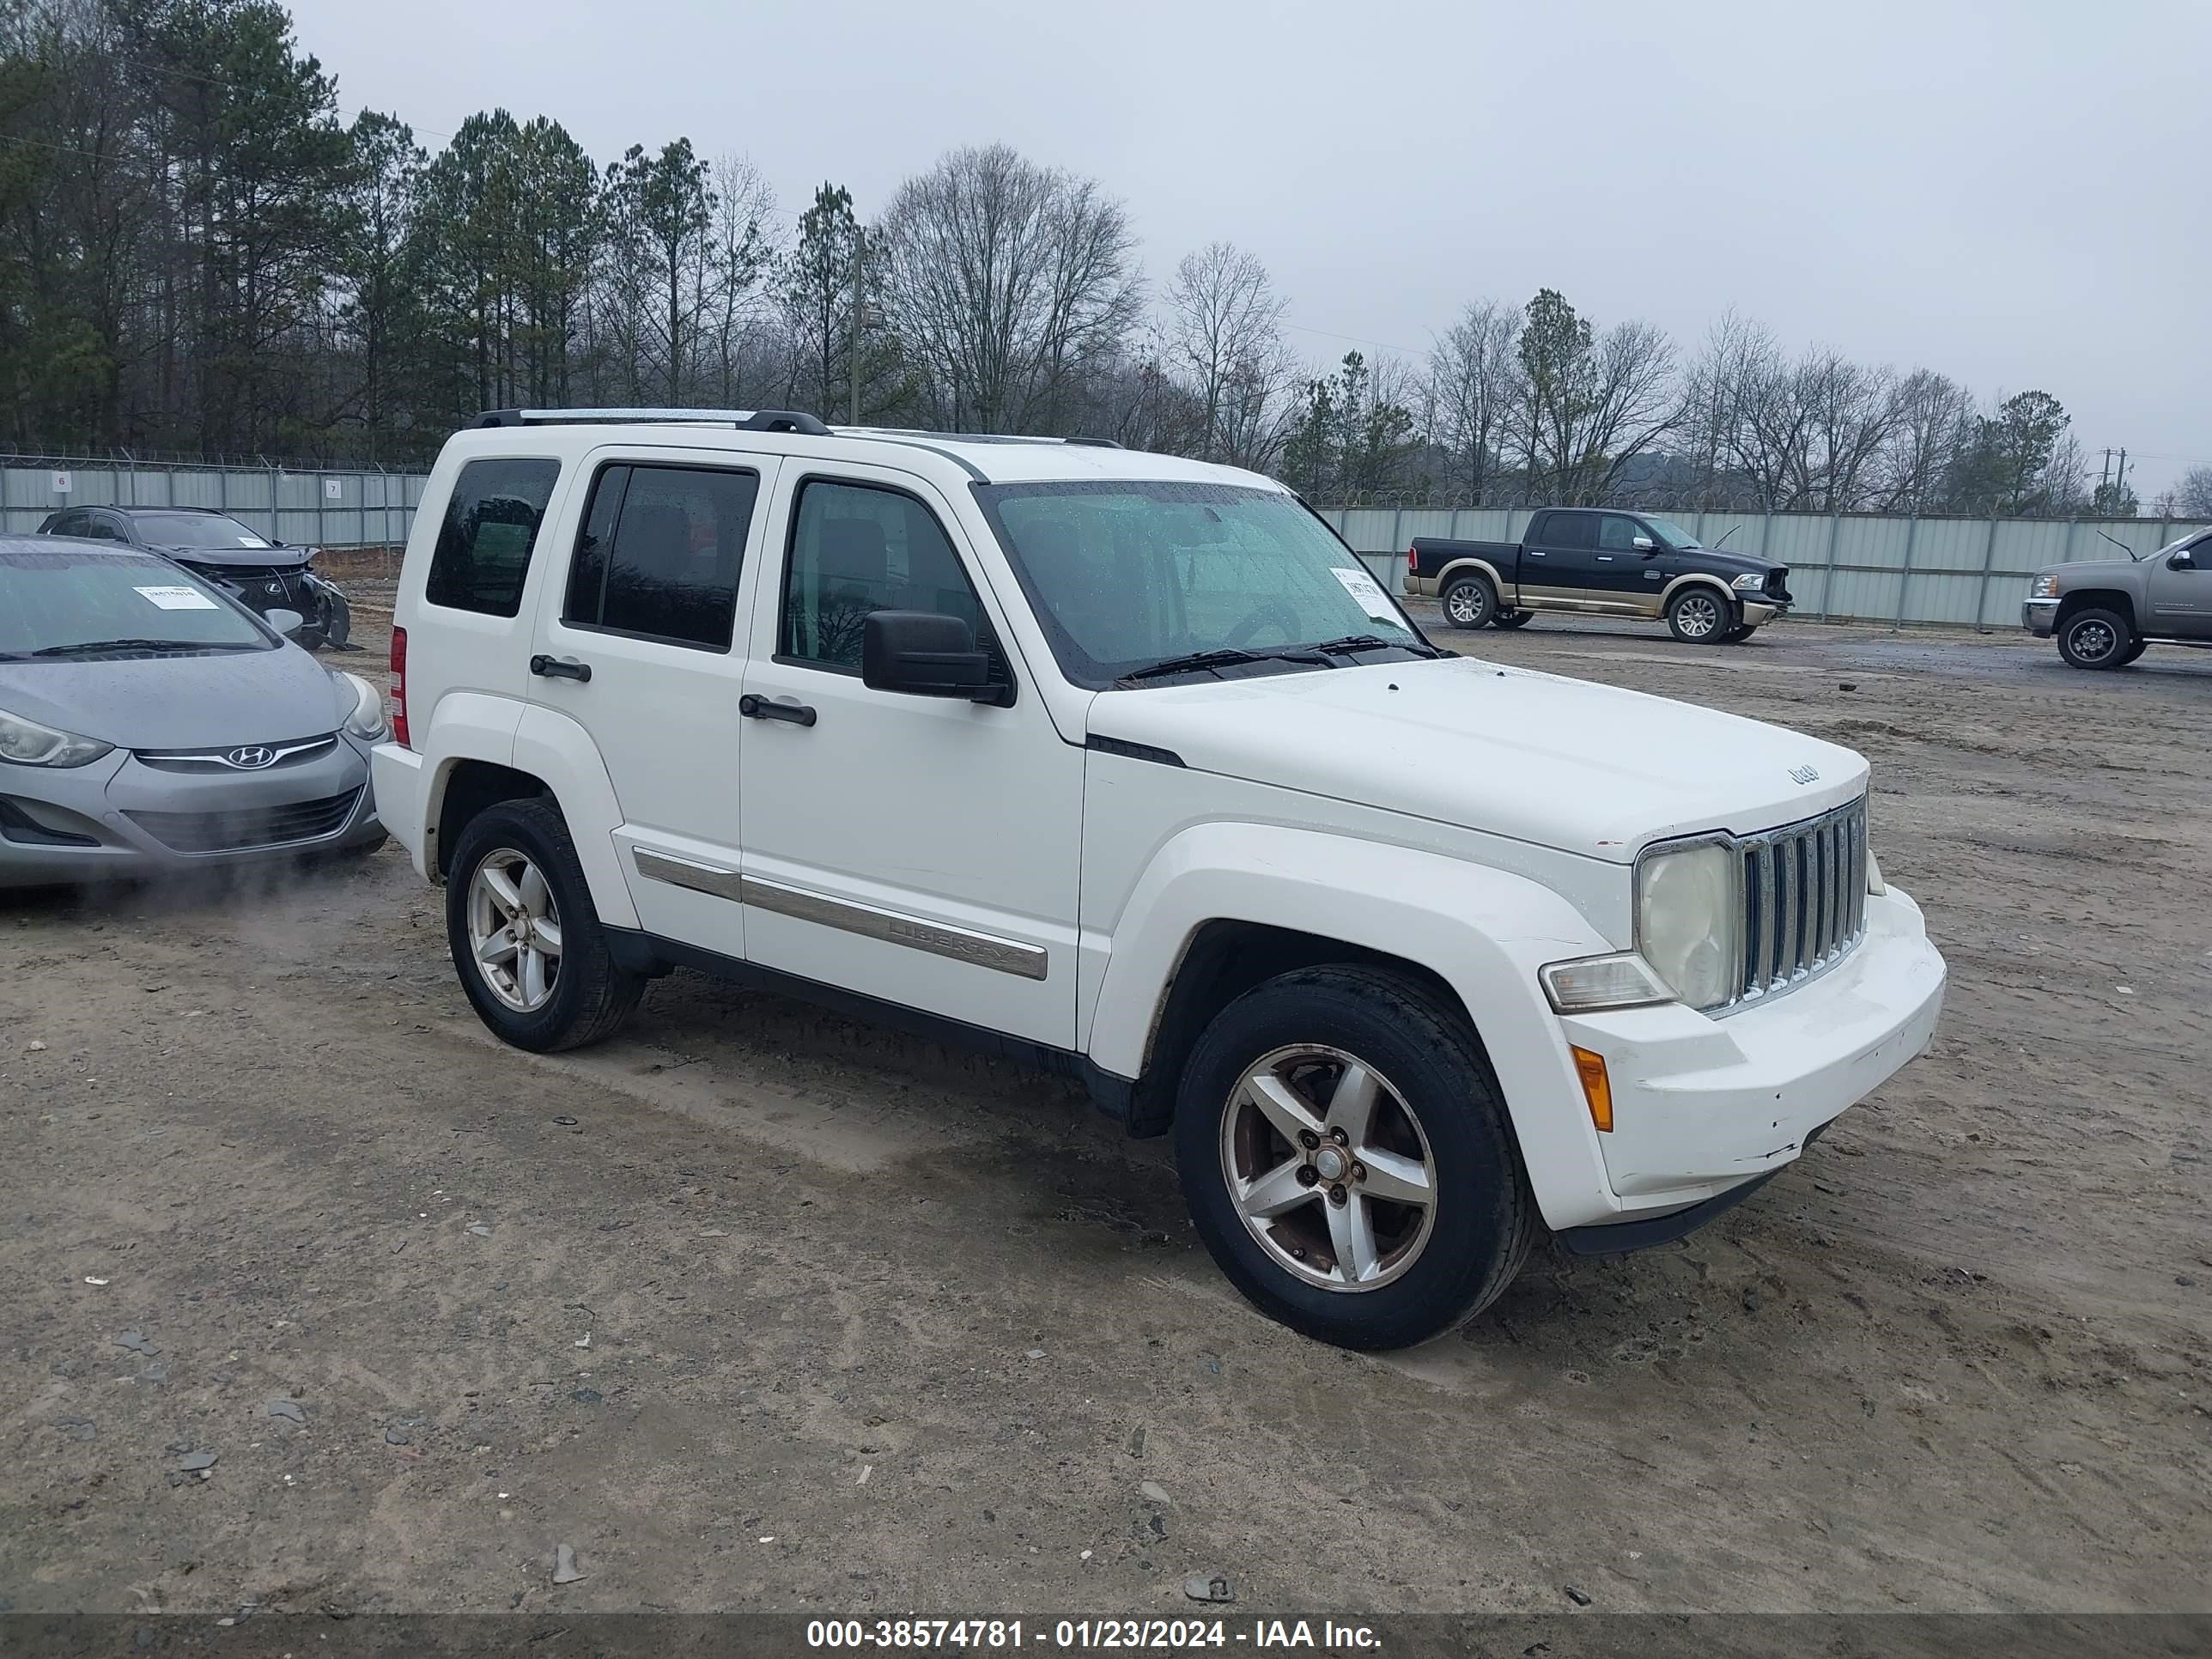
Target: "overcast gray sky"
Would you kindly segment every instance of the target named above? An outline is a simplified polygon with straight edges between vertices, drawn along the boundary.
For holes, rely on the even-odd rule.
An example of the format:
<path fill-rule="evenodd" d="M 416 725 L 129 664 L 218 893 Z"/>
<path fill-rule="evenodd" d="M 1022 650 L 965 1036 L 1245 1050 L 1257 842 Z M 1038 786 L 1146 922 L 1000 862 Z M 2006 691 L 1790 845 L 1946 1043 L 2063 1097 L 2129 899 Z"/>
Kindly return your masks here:
<path fill-rule="evenodd" d="M 1189 248 L 1224 237 L 1260 254 L 1290 300 L 1295 343 L 1318 361 L 1358 344 L 1421 355 L 1466 299 L 1559 289 L 1599 324 L 1638 316 L 1668 328 L 1687 351 L 1729 305 L 1765 321 L 1786 344 L 1829 343 L 1863 359 L 1944 370 L 1984 395 L 2041 386 L 2063 400 L 2094 471 L 2104 447 L 2128 447 L 2144 499 L 2212 454 L 2212 10 L 2206 0 L 1925 0 L 1811 5 L 1801 0 L 292 0 L 302 44 L 337 76 L 343 106 L 395 112 L 434 149 L 469 113 L 493 106 L 558 118 L 601 164 L 630 144 L 688 136 L 704 155 L 749 155 L 794 216 L 824 178 L 847 185 L 869 218 L 902 178 L 956 145 L 1005 140 L 1034 159 L 1096 176 L 1129 204 L 1155 280 Z"/>

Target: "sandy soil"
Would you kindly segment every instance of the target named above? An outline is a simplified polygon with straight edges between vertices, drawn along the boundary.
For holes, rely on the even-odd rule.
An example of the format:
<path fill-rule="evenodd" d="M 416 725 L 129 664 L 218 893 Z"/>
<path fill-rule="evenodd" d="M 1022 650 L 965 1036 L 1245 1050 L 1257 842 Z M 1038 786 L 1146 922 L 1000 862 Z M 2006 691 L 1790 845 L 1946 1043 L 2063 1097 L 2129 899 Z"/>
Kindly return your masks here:
<path fill-rule="evenodd" d="M 2212 1232 L 2206 1228 L 2212 978 L 2212 659 L 2158 650 L 2124 676 L 2069 673 L 2045 645 L 1786 625 L 1733 650 L 1546 623 L 1475 641 L 1486 654 L 1730 707 L 1855 744 L 1875 758 L 1876 842 L 1887 872 L 1923 900 L 1954 975 L 1938 1046 L 1752 1201 L 1677 1247 L 1590 1262 L 1543 1255 L 1495 1310 L 1459 1336 L 1396 1357 L 1354 1357 L 1310 1344 L 1251 1314 L 1224 1286 L 1183 1223 L 1164 1146 L 1126 1142 L 1066 1087 L 684 975 L 656 985 L 629 1036 L 591 1054 L 540 1061 L 489 1043 L 446 962 L 438 902 L 398 856 L 218 890 L 0 899 L 0 1595 L 19 1610 L 764 1608 L 839 1613 L 1180 1610 L 1188 1574 L 1224 1573 L 1253 1604 L 1416 1611 L 1618 1609 L 2202 1609 L 2212 1601 Z M 381 660 L 380 619 L 364 608 L 357 665 Z M 549 1583 L 560 1543 L 586 1577 Z"/>

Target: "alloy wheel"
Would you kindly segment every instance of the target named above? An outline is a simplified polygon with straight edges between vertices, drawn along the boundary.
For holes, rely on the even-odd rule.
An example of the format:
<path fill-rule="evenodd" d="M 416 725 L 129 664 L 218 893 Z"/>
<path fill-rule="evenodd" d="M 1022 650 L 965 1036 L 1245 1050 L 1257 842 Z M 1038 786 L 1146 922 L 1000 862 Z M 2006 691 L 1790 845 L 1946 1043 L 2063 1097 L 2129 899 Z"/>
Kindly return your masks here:
<path fill-rule="evenodd" d="M 1676 611 L 1680 630 L 1686 636 L 1700 639 L 1709 637 L 1719 629 L 1721 621 L 1718 605 L 1715 600 L 1705 594 L 1695 594 L 1680 600 Z"/>
<path fill-rule="evenodd" d="M 1437 1205 L 1437 1166 L 1426 1137 L 1404 1096 L 1382 1074 L 1346 1052 L 1322 1045 L 1299 1045 L 1273 1050 L 1249 1066 L 1224 1105 L 1220 1138 L 1221 1165 L 1233 1205 L 1251 1236 L 1274 1264 L 1307 1283 L 1347 1293 L 1373 1290 L 1396 1279 L 1416 1261 L 1433 1231 Z"/>
<path fill-rule="evenodd" d="M 484 855 L 471 878 L 467 911 L 468 934 L 474 961 L 485 984 L 503 1005 L 522 1013 L 536 1012 L 553 996 L 559 976 L 562 945 L 559 914 L 544 875 L 526 854 L 503 846 Z"/>

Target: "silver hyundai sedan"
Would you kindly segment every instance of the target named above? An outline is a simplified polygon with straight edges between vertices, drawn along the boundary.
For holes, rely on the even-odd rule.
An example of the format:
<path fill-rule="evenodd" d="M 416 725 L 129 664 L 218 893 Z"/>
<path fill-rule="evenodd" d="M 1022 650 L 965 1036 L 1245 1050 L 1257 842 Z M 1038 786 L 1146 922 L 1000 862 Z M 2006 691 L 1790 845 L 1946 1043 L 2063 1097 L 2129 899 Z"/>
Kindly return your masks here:
<path fill-rule="evenodd" d="M 212 586 L 157 556 L 112 545 L 52 538 L 0 537 L 0 889 L 122 878 L 326 852 L 370 850 L 384 840 L 368 781 L 368 751 L 386 734 L 381 695 L 359 677 L 327 670 L 278 631 L 289 617 L 262 621 Z"/>

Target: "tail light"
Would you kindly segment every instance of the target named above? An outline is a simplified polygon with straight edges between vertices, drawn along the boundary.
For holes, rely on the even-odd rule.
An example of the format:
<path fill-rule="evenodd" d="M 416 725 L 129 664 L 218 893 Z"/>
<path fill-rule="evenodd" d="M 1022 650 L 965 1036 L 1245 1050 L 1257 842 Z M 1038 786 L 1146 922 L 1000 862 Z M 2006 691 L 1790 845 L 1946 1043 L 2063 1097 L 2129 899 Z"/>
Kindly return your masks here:
<path fill-rule="evenodd" d="M 1418 573 L 1419 559 L 1417 549 L 1410 546 L 1406 557 L 1409 574 Z"/>
<path fill-rule="evenodd" d="M 389 659 L 389 693 L 393 738 L 400 746 L 411 748 L 405 693 L 405 677 L 407 636 L 404 628 L 394 627 L 392 631 Z"/>

